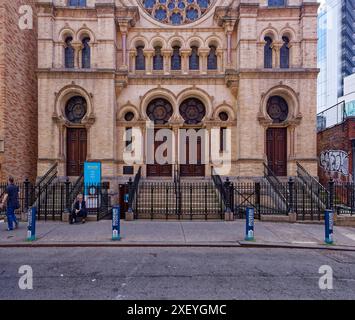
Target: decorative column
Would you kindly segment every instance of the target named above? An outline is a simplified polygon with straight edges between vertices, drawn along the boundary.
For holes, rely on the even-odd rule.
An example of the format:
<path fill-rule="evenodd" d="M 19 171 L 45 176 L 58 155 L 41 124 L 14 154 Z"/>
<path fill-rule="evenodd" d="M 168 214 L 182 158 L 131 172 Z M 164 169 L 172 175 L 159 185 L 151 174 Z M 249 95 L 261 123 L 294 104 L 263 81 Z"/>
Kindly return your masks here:
<path fill-rule="evenodd" d="M 135 49 L 134 50 L 130 50 L 129 53 L 129 72 L 134 73 L 135 73 L 135 61 L 137 53 Z"/>
<path fill-rule="evenodd" d="M 274 42 L 272 45 L 273 55 L 273 68 L 280 68 L 280 51 L 282 44 L 278 42 Z"/>
<path fill-rule="evenodd" d="M 202 74 L 207 74 L 207 58 L 209 53 L 209 49 L 205 48 L 205 49 L 200 48 L 198 51 L 199 58 L 199 62 L 200 72 Z"/>
<path fill-rule="evenodd" d="M 146 74 L 152 74 L 153 66 L 153 60 L 154 50 L 150 49 L 145 49 L 144 52 L 146 67 Z"/>
<path fill-rule="evenodd" d="M 232 61 L 231 52 L 231 40 L 232 32 L 230 31 L 228 31 L 226 32 L 227 36 L 227 65 L 230 69 Z"/>
<path fill-rule="evenodd" d="M 217 59 L 217 67 L 218 73 L 223 73 L 224 67 L 224 61 L 223 57 L 224 51 L 222 48 L 218 48 L 216 51 Z"/>
<path fill-rule="evenodd" d="M 122 58 L 121 65 L 119 68 L 121 70 L 126 70 L 128 69 L 127 48 L 127 39 L 128 29 L 131 22 L 131 19 L 129 18 L 118 18 L 119 30 L 120 28 L 121 36 Z"/>
<path fill-rule="evenodd" d="M 75 51 L 74 56 L 74 68 L 77 69 L 81 67 L 80 64 L 80 53 L 83 47 L 82 43 L 78 41 L 74 41 L 76 42 L 72 42 L 72 47 L 73 47 Z"/>
<path fill-rule="evenodd" d="M 162 52 L 164 64 L 164 74 L 168 75 L 169 73 L 170 75 L 171 63 L 172 50 L 170 49 L 163 49 Z"/>
<path fill-rule="evenodd" d="M 188 74 L 189 70 L 189 57 L 191 53 L 191 49 L 184 49 L 180 50 L 180 51 L 182 63 L 182 73 L 184 74 Z"/>

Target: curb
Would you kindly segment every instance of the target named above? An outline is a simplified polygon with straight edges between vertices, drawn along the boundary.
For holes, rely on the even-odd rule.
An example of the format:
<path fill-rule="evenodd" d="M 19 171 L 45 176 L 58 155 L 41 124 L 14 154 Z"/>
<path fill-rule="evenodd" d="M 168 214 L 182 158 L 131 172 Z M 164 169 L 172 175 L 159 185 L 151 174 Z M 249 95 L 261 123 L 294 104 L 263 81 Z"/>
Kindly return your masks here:
<path fill-rule="evenodd" d="M 284 243 L 267 243 L 244 241 L 213 243 L 175 243 L 129 242 L 121 242 L 118 241 L 114 242 L 51 242 L 44 243 L 36 242 L 4 243 L 0 243 L 0 248 L 96 248 L 100 247 L 115 248 L 175 248 L 197 248 L 201 247 L 208 248 L 259 248 L 290 249 L 327 250 L 350 251 L 355 252 L 355 247 L 351 246 L 323 245 L 324 244 L 312 245 L 308 245 Z"/>
<path fill-rule="evenodd" d="M 331 250 L 346 251 L 350 251 L 355 252 L 355 247 L 353 246 L 344 246 L 320 244 L 310 245 L 295 244 L 287 243 L 263 243 L 257 242 L 243 241 L 239 241 L 239 243 L 241 247 L 255 248 L 278 248 L 283 249 L 281 248 L 296 249 L 306 249 L 310 250 L 314 249 L 319 250 Z"/>

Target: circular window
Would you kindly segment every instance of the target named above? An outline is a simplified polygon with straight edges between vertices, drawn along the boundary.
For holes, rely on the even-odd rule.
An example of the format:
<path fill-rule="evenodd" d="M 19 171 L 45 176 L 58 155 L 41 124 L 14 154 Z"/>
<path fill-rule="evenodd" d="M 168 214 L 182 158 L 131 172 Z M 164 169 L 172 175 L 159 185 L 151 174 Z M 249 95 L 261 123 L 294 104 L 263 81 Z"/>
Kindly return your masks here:
<path fill-rule="evenodd" d="M 227 121 L 229 117 L 227 112 L 222 111 L 222 112 L 219 113 L 219 117 L 221 121 Z"/>
<path fill-rule="evenodd" d="M 147 114 L 150 120 L 154 121 L 155 124 L 164 124 L 169 121 L 169 120 L 173 113 L 173 109 L 172 106 L 169 101 L 166 100 L 162 98 L 158 98 L 151 101 L 148 105 L 147 110 Z"/>
<path fill-rule="evenodd" d="M 87 105 L 86 101 L 83 97 L 79 96 L 75 96 L 71 98 L 70 98 L 65 108 L 65 115 L 68 120 L 73 123 L 80 123 L 87 111 Z"/>
<path fill-rule="evenodd" d="M 130 111 L 126 113 L 124 117 L 125 120 L 128 121 L 132 121 L 134 118 L 134 113 Z"/>
<path fill-rule="evenodd" d="M 140 2 L 146 12 L 155 19 L 160 22 L 168 24 L 177 25 L 186 24 L 197 20 L 204 15 L 213 4 L 214 0 L 140 0 Z"/>
<path fill-rule="evenodd" d="M 199 100 L 195 98 L 190 98 L 183 101 L 179 108 L 179 111 L 181 115 L 185 121 L 186 124 L 197 124 L 201 122 L 204 117 L 206 113 L 206 110 L 204 104 Z"/>
<path fill-rule="evenodd" d="M 287 103 L 282 97 L 278 96 L 272 96 L 274 97 L 270 97 L 267 103 L 267 112 L 270 117 L 273 121 L 275 123 L 280 123 L 286 120 L 288 116 L 288 107 Z"/>

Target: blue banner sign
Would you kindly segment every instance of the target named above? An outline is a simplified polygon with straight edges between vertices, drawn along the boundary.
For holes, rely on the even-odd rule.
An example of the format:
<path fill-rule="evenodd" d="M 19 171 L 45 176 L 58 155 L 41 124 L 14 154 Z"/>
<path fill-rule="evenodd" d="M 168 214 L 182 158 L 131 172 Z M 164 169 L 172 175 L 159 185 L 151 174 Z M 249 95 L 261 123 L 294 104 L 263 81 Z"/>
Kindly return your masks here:
<path fill-rule="evenodd" d="M 36 207 L 33 207 L 28 209 L 28 220 L 27 235 L 27 239 L 28 241 L 32 241 L 36 240 L 36 215 L 37 211 Z"/>
<path fill-rule="evenodd" d="M 254 208 L 252 207 L 247 207 L 246 212 L 246 231 L 245 240 L 250 241 L 254 240 Z"/>
<path fill-rule="evenodd" d="M 117 205 L 113 207 L 112 216 L 112 240 L 120 240 L 120 206 Z"/>
<path fill-rule="evenodd" d="M 333 244 L 334 239 L 333 238 L 333 234 L 334 218 L 334 214 L 332 210 L 327 210 L 329 209 L 325 210 L 325 243 L 328 244 Z"/>
<path fill-rule="evenodd" d="M 99 185 L 101 182 L 101 163 L 99 162 L 84 162 L 84 184 L 87 185 Z"/>

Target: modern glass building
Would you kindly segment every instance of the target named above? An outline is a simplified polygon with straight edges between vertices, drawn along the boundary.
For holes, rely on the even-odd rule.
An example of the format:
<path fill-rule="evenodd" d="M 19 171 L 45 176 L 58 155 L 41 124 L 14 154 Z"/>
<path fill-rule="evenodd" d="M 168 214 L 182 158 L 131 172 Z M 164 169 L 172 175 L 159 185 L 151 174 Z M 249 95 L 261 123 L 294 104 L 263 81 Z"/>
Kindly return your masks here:
<path fill-rule="evenodd" d="M 318 19 L 318 65 L 320 72 L 318 79 L 318 88 L 317 103 L 318 111 L 320 112 L 338 103 L 340 97 L 344 95 L 344 78 L 355 73 L 355 0 L 326 0 L 320 9 Z"/>

